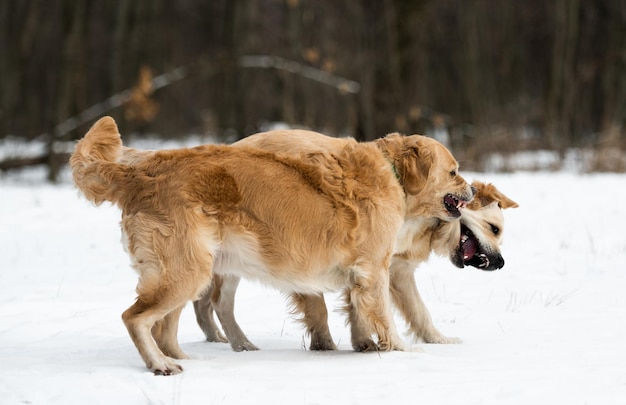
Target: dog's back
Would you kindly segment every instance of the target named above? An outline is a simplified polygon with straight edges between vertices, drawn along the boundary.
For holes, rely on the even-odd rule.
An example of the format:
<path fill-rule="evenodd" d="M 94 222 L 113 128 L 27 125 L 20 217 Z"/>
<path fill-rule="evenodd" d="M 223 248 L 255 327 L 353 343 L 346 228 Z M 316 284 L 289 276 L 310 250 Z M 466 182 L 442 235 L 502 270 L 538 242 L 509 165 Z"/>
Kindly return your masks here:
<path fill-rule="evenodd" d="M 346 147 L 358 143 L 352 138 L 337 138 L 306 130 L 274 130 L 266 132 L 255 134 L 238 141 L 235 145 L 252 147 L 270 151 L 279 151 L 294 155 L 298 155 L 302 153 L 319 152 L 333 153 Z"/>

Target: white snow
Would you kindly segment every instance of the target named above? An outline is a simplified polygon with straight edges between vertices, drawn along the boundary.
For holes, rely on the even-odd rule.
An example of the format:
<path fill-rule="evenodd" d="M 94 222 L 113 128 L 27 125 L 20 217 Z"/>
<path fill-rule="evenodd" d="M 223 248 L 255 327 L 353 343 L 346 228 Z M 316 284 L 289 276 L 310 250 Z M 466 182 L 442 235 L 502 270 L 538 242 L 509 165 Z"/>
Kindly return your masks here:
<path fill-rule="evenodd" d="M 477 174 L 468 177 L 489 181 L 520 204 L 520 208 L 505 211 L 504 269 L 494 272 L 482 272 L 472 268 L 456 269 L 444 259 L 434 258 L 416 271 L 417 283 L 437 326 L 446 334 L 464 339 L 461 345 L 411 344 L 412 352 L 354 353 L 342 314 L 331 313 L 331 331 L 341 350 L 334 352 L 309 352 L 301 326 L 290 317 L 281 293 L 254 283 L 243 283 L 237 295 L 237 317 L 246 334 L 262 351 L 234 353 L 227 344 L 207 343 L 196 324 L 190 304 L 182 314 L 179 341 L 192 360 L 181 361 L 186 371 L 179 376 L 154 376 L 142 362 L 119 317 L 133 301 L 136 278 L 121 247 L 117 207 L 89 205 L 69 184 L 53 186 L 7 178 L 0 180 L 0 360 L 0 404 L 375 404 L 626 404 L 626 245 L 624 236 L 626 187 L 626 175 L 580 175 L 569 173 L 518 173 L 505 175 Z M 335 296 L 327 297 L 330 308 L 339 306 Z M 397 318 L 400 331 L 405 324 Z"/>

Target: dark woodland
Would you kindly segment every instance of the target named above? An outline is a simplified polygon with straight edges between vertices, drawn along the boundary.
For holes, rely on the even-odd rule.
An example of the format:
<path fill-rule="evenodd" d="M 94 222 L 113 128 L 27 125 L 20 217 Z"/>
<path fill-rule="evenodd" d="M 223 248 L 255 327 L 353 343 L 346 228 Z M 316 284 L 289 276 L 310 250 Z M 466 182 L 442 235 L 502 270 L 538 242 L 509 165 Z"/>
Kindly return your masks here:
<path fill-rule="evenodd" d="M 108 1 L 66 0 L 4 0 L 0 2 L 0 137 L 13 136 L 29 139 L 48 139 L 53 151 L 55 142 L 77 140 L 97 116 L 107 114 L 116 117 L 124 134 L 155 134 L 170 138 L 192 134 L 213 134 L 221 141 L 231 141 L 259 131 L 276 121 L 333 135 L 349 135 L 367 141 L 391 132 L 435 134 L 447 132 L 450 148 L 468 169 L 486 153 L 549 149 L 562 152 L 570 148 L 626 150 L 626 2 L 622 0 L 343 0 L 130 0 Z M 50 155 L 38 163 L 61 165 Z"/>

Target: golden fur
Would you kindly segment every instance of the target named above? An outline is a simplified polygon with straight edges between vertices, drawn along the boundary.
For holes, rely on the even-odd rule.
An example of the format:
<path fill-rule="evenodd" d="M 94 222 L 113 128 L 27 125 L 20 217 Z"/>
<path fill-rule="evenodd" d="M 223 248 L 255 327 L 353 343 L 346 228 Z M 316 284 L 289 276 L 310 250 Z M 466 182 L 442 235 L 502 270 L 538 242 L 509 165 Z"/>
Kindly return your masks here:
<path fill-rule="evenodd" d="M 383 139 L 381 147 L 349 141 L 333 152 L 320 151 L 295 155 L 274 153 L 248 147 L 212 146 L 145 153 L 131 165 L 122 155 L 124 150 L 114 119 L 106 116 L 97 122 L 77 145 L 70 162 L 75 183 L 88 199 L 97 204 L 109 200 L 121 208 L 124 245 L 139 276 L 136 301 L 123 315 L 124 322 L 134 343 L 147 366 L 157 374 L 174 374 L 183 370 L 171 357 L 185 358 L 175 339 L 178 317 L 187 300 L 196 300 L 210 283 L 213 274 L 241 276 L 260 280 L 290 293 L 314 294 L 344 288 L 354 348 L 372 349 L 370 336 L 377 336 L 377 349 L 391 350 L 404 348 L 393 323 L 389 302 L 388 272 L 395 236 L 406 219 L 425 211 L 449 220 L 457 216 L 455 210 L 444 206 L 437 190 L 444 189 L 462 206 L 472 195 L 469 185 L 456 173 L 457 165 L 447 150 L 434 141 L 396 135 Z M 437 175 L 442 166 L 448 174 L 443 184 Z"/>
<path fill-rule="evenodd" d="M 446 337 L 435 328 L 415 284 L 414 269 L 427 259 L 432 252 L 449 257 L 457 266 L 462 267 L 465 261 L 472 262 L 478 267 L 486 260 L 499 267 L 492 267 L 487 264 L 482 267 L 498 268 L 504 263 L 498 248 L 501 232 L 495 234 L 491 231 L 495 226 L 502 230 L 503 222 L 501 208 L 517 207 L 516 203 L 506 197 L 493 186 L 478 182 L 473 182 L 476 193 L 474 199 L 468 206 L 473 212 L 462 211 L 461 221 L 464 230 L 468 227 L 480 235 L 476 257 L 464 258 L 460 238 L 461 224 L 457 221 L 442 221 L 437 217 L 419 216 L 407 217 L 396 239 L 395 253 L 392 259 L 390 271 L 390 291 L 394 303 L 409 325 L 410 331 L 415 338 L 430 343 L 459 343 L 459 339 Z M 240 279 L 229 277 L 223 280 L 217 280 L 211 292 L 194 303 L 197 320 L 209 341 L 229 341 L 234 350 L 257 350 L 256 346 L 249 341 L 236 322 L 234 316 L 234 295 Z M 309 131 L 295 130 L 282 130 L 253 135 L 235 144 L 241 146 L 252 146 L 271 151 L 280 151 L 296 154 L 304 152 L 323 151 L 329 152 L 341 148 L 348 140 L 329 137 Z M 336 349 L 327 325 L 327 311 L 322 295 L 294 293 L 290 297 L 294 314 L 303 313 L 302 319 L 311 338 L 310 349 L 315 350 L 332 350 Z M 226 334 L 226 339 L 219 331 L 211 314 L 214 307 Z M 379 140 L 376 145 L 384 144 L 384 140 Z M 477 256 L 484 255 L 484 259 Z"/>

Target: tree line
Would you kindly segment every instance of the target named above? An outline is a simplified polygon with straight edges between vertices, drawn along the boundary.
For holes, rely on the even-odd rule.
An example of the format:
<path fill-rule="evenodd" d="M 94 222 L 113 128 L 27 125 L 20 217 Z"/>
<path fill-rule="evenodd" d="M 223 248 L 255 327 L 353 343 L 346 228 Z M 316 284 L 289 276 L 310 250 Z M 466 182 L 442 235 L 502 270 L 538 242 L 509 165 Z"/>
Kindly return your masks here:
<path fill-rule="evenodd" d="M 350 135 L 367 141 L 391 132 L 445 134 L 452 150 L 463 160 L 470 162 L 489 152 L 539 148 L 603 147 L 626 148 L 626 3 L 622 0 L 362 0 L 346 1 L 324 0 L 103 0 L 4 0 L 0 5 L 0 137 L 11 135 L 32 139 L 45 134 L 53 141 L 79 138 L 90 122 L 78 122 L 63 132 L 59 125 L 115 95 L 125 95 L 106 112 L 118 119 L 125 133 L 153 132 L 170 138 L 193 133 L 211 133 L 224 140 L 234 140 L 259 131 L 274 122 L 315 129 L 332 135 Z M 160 87 L 149 81 L 169 72 L 184 72 Z"/>

